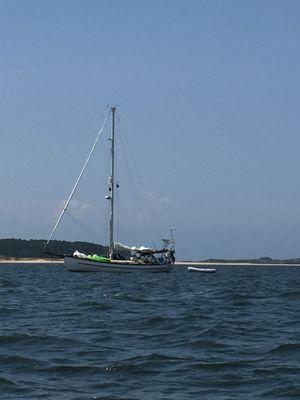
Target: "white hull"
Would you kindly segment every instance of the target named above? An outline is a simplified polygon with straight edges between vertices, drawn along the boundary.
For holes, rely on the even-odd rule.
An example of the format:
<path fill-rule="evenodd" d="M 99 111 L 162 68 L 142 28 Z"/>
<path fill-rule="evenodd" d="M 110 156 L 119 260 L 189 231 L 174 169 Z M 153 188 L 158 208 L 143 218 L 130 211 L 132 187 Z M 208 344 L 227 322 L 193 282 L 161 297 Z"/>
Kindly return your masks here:
<path fill-rule="evenodd" d="M 128 263 L 119 261 L 115 263 L 110 261 L 109 263 L 93 261 L 77 258 L 70 257 L 66 256 L 64 259 L 64 263 L 66 267 L 69 271 L 76 272 L 122 272 L 126 273 L 131 272 L 170 272 L 174 268 L 174 264 L 162 264 L 164 265 L 156 264 L 140 264 Z"/>
<path fill-rule="evenodd" d="M 191 272 L 197 272 L 210 273 L 214 273 L 216 270 L 213 268 L 206 268 L 192 267 L 188 267 L 187 270 Z"/>

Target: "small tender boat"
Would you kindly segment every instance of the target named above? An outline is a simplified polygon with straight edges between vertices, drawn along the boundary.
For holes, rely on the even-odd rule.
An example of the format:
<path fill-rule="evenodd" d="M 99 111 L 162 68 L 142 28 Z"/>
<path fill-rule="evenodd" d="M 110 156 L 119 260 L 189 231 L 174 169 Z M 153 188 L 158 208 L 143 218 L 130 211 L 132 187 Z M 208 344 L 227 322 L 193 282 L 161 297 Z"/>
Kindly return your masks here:
<path fill-rule="evenodd" d="M 187 269 L 189 272 L 196 272 L 211 273 L 215 273 L 216 271 L 216 269 L 214 268 L 206 268 L 194 267 L 191 266 L 187 267 Z"/>

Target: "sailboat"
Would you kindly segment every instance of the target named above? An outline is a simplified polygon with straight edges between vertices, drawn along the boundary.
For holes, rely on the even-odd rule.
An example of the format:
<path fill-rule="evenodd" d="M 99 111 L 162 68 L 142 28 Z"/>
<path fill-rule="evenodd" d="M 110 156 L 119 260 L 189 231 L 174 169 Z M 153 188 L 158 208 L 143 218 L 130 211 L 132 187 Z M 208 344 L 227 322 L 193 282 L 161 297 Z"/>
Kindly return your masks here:
<path fill-rule="evenodd" d="M 80 174 L 66 203 L 51 233 L 46 245 L 48 245 L 70 202 L 96 146 L 100 136 L 109 117 L 111 114 L 111 135 L 110 139 L 111 147 L 111 168 L 110 175 L 108 179 L 108 195 L 104 198 L 110 202 L 109 237 L 109 255 L 89 255 L 76 251 L 72 254 L 64 254 L 64 264 L 69 271 L 76 272 L 169 272 L 174 268 L 175 258 L 175 241 L 173 235 L 173 228 L 171 228 L 170 238 L 166 239 L 162 239 L 163 245 L 161 249 L 156 249 L 143 246 L 127 246 L 114 241 L 115 188 L 116 185 L 115 180 L 115 121 L 116 107 L 112 106 L 110 111 L 99 132 L 96 140 Z"/>

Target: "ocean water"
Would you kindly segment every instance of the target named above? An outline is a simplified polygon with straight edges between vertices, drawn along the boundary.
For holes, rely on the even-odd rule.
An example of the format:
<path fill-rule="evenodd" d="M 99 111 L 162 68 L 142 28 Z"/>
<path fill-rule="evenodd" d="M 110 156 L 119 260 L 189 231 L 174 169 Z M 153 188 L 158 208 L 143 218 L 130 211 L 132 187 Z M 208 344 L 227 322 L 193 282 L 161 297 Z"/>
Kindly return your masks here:
<path fill-rule="evenodd" d="M 85 400 L 92 399 L 138 399 L 149 400 L 172 399 L 182 400 L 197 399 L 217 400 L 238 399 L 300 399 L 300 267 L 218 267 L 215 274 L 190 273 L 183 267 L 176 267 L 171 274 L 84 274 L 67 272 L 62 265 L 2 265 L 0 267 L 0 399 L 31 399 Z"/>

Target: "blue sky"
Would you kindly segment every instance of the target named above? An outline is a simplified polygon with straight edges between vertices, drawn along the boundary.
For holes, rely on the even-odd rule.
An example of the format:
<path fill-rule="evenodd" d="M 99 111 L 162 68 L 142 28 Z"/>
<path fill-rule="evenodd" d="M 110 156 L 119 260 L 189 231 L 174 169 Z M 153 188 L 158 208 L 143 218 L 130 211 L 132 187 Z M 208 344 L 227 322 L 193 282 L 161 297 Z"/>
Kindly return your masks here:
<path fill-rule="evenodd" d="M 118 239 L 129 244 L 148 244 L 153 240 L 159 245 L 159 234 L 166 235 L 170 226 L 176 227 L 177 258 L 238 257 L 299 257 L 300 222 L 299 95 L 300 48 L 299 1 L 90 1 L 28 1 L 0 1 L 0 127 L 1 131 L 0 164 L 0 237 L 45 238 L 49 235 L 59 209 L 68 195 L 107 112 L 106 104 L 118 104 L 122 135 L 130 145 L 129 159 L 122 158 L 121 140 L 118 145 L 120 156 L 118 171 L 120 180 L 118 226 Z M 56 235 L 57 239 L 105 241 L 107 235 L 105 193 L 108 142 L 103 137 L 70 210 L 79 222 L 91 227 L 94 236 L 87 236 L 67 215 Z M 128 181 L 126 177 L 127 163 L 132 165 Z M 136 192 L 139 197 L 143 207 L 136 202 Z"/>

